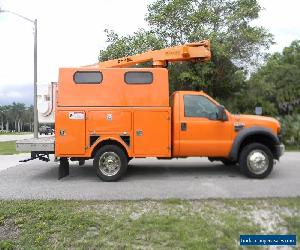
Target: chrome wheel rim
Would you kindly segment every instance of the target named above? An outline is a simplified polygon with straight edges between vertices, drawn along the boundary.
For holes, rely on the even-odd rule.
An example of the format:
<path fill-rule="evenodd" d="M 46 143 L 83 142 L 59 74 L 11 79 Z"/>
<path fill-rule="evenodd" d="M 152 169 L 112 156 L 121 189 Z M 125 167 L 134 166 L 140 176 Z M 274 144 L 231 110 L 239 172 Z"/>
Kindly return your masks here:
<path fill-rule="evenodd" d="M 267 155 L 264 151 L 260 150 L 253 150 L 248 154 L 247 161 L 247 165 L 250 171 L 256 174 L 261 174 L 265 172 L 268 168 L 269 164 L 269 159 Z"/>
<path fill-rule="evenodd" d="M 99 160 L 99 169 L 101 172 L 102 173 L 107 176 L 112 176 L 116 175 L 119 171 L 121 167 L 121 161 L 119 157 L 116 153 L 112 152 L 104 152 L 106 153 L 102 154 Z"/>

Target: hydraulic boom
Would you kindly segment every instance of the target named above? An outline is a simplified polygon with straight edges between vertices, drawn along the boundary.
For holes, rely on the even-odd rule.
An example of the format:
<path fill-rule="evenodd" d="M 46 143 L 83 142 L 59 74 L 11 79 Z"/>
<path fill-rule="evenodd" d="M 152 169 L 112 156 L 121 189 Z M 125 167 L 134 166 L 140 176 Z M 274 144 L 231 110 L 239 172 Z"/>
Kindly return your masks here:
<path fill-rule="evenodd" d="M 185 61 L 197 61 L 204 62 L 209 61 L 211 57 L 210 44 L 210 40 L 203 40 L 203 41 L 176 46 L 159 50 L 150 51 L 143 53 L 139 54 L 101 62 L 87 66 L 89 67 L 93 66 L 101 68 L 111 68 L 130 67 L 140 63 L 148 62 L 152 62 L 153 67 L 167 67 L 168 62 Z"/>

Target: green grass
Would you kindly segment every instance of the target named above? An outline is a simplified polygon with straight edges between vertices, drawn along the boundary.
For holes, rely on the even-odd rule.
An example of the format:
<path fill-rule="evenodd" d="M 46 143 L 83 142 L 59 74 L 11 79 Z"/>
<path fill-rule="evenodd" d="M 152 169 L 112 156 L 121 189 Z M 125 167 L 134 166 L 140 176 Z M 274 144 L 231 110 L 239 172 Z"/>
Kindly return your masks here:
<path fill-rule="evenodd" d="M 7 141 L 3 142 L 0 142 L 0 155 L 6 155 L 17 154 L 18 152 L 16 150 L 16 141 Z"/>
<path fill-rule="evenodd" d="M 173 199 L 162 201 L 121 201 L 107 202 L 85 201 L 0 201 L 0 233 L 0 249 L 12 249 L 16 248 L 31 249 L 143 249 L 242 249 L 239 245 L 239 234 L 284 233 L 297 234 L 298 240 L 300 236 L 300 198 L 289 198 L 286 199 L 205 200 L 187 201 Z"/>
<path fill-rule="evenodd" d="M 290 145 L 286 145 L 286 151 L 300 151 L 300 146 Z"/>
<path fill-rule="evenodd" d="M 23 153 L 27 153 L 25 152 L 20 152 L 16 151 L 16 141 L 7 141 L 3 142 L 0 142 L 0 155 L 9 155 Z M 0 249 L 1 250 L 1 247 Z"/>

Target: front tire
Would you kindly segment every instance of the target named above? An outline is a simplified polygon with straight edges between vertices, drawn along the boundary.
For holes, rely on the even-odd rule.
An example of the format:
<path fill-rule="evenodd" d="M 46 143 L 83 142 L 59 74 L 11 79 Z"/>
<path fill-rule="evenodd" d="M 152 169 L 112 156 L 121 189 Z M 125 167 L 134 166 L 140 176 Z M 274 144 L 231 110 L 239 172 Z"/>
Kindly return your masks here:
<path fill-rule="evenodd" d="M 127 167 L 127 156 L 123 150 L 119 147 L 115 145 L 105 145 L 99 149 L 94 158 L 93 165 L 96 170 L 96 173 L 98 177 L 102 180 L 107 182 L 120 180 L 119 179 L 126 173 Z"/>
<path fill-rule="evenodd" d="M 247 176 L 251 178 L 264 178 L 268 176 L 271 172 L 273 168 L 274 162 L 274 158 L 272 153 L 270 149 L 266 146 L 262 144 L 258 143 L 252 143 L 250 144 L 245 146 L 242 150 L 239 159 L 239 163 L 241 171 Z"/>

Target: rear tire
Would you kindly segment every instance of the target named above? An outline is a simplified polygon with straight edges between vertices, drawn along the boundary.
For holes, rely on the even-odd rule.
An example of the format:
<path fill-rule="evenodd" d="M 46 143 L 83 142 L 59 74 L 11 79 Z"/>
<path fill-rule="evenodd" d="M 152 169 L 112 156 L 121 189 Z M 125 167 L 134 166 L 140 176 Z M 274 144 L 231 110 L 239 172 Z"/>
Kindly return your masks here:
<path fill-rule="evenodd" d="M 274 158 L 272 153 L 270 149 L 266 146 L 262 144 L 258 143 L 252 143 L 250 144 L 245 146 L 242 150 L 239 157 L 239 163 L 241 171 L 247 176 L 251 178 L 264 178 L 268 176 L 271 172 L 273 168 L 274 162 Z"/>
<path fill-rule="evenodd" d="M 128 163 L 127 156 L 123 150 L 119 147 L 115 145 L 105 145 L 99 149 L 94 158 L 93 165 L 96 171 L 97 176 L 102 180 L 107 182 L 116 181 L 120 179 L 126 172 Z"/>

